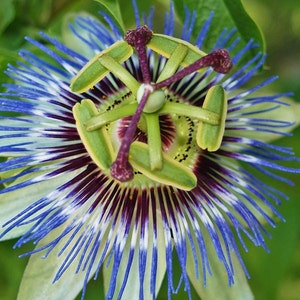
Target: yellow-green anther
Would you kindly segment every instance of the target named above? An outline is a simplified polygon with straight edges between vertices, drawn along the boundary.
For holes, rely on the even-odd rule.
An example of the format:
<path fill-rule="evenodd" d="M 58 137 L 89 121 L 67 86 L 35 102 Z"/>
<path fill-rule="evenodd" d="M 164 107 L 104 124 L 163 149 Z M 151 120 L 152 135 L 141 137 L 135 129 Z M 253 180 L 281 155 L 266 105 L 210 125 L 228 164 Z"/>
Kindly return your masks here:
<path fill-rule="evenodd" d="M 150 166 L 151 170 L 159 170 L 161 169 L 163 165 L 162 152 L 162 145 L 160 128 L 159 119 L 159 114 L 157 113 L 154 113 L 150 114 L 144 114 L 144 117 L 146 121 L 147 131 L 147 137 L 149 148 Z"/>
<path fill-rule="evenodd" d="M 163 152 L 163 165 L 161 169 L 157 170 L 152 170 L 150 161 L 149 148 L 146 144 L 139 142 L 134 142 L 131 144 L 130 151 L 129 160 L 133 167 L 147 177 L 161 184 L 165 184 L 177 188 L 184 190 L 191 190 L 196 187 L 197 183 L 197 179 L 195 175 L 191 169 L 181 164 L 168 155 Z"/>
<path fill-rule="evenodd" d="M 200 121 L 198 127 L 196 139 L 199 147 L 204 150 L 212 151 L 216 151 L 220 148 L 222 141 L 225 129 L 225 123 L 227 112 L 227 102 L 226 95 L 225 91 L 222 86 L 216 85 L 209 89 L 204 102 L 203 108 L 216 113 L 220 115 L 219 125 L 212 125 L 205 122 Z"/>
<path fill-rule="evenodd" d="M 181 103 L 167 102 L 159 112 L 160 113 L 176 114 L 181 115 L 187 116 L 193 119 L 196 119 L 209 124 L 214 125 L 218 125 L 220 121 L 220 116 L 219 114 L 215 112 L 201 107 L 193 106 L 183 103 Z"/>
<path fill-rule="evenodd" d="M 92 131 L 88 131 L 86 128 L 85 123 L 93 117 L 99 113 L 94 104 L 91 100 L 85 99 L 78 103 L 73 107 L 73 113 L 76 123 L 77 130 L 82 141 L 86 149 L 93 161 L 97 164 L 100 169 L 105 170 L 109 169 L 113 160 L 115 159 L 115 154 L 109 137 L 104 127 L 98 130 Z"/>
<path fill-rule="evenodd" d="M 86 121 L 85 125 L 87 130 L 90 131 L 98 129 L 107 124 L 115 121 L 122 118 L 130 116 L 134 114 L 137 108 L 138 104 L 136 103 L 131 103 L 112 110 L 107 111 L 99 114 Z"/>
<path fill-rule="evenodd" d="M 188 52 L 189 48 L 184 44 L 178 44 L 175 49 L 173 53 L 171 53 L 171 54 L 158 78 L 157 82 L 160 82 L 168 78 L 173 75 L 181 64 Z"/>
<path fill-rule="evenodd" d="M 71 91 L 78 93 L 82 93 L 94 87 L 94 85 L 104 78 L 110 71 L 100 63 L 99 58 L 104 55 L 107 55 L 111 57 L 120 64 L 129 58 L 133 53 L 133 48 L 124 41 L 118 41 L 100 53 L 96 55 L 93 59 L 88 62 L 71 81 Z"/>
<path fill-rule="evenodd" d="M 105 54 L 98 59 L 101 64 L 108 70 L 112 73 L 124 83 L 126 87 L 130 89 L 134 95 L 137 95 L 138 90 L 140 86 L 140 83 L 130 74 L 128 70 L 123 67 L 119 62 L 109 55 Z"/>
<path fill-rule="evenodd" d="M 178 45 L 183 45 L 187 47 L 188 51 L 186 55 L 182 61 L 181 61 L 180 65 L 185 66 L 192 64 L 200 58 L 206 55 L 206 53 L 202 51 L 197 47 L 183 40 L 168 36 L 161 34 L 153 34 L 151 39 L 147 46 L 148 47 L 159 54 L 167 58 L 171 58 L 172 54 L 176 49 Z"/>

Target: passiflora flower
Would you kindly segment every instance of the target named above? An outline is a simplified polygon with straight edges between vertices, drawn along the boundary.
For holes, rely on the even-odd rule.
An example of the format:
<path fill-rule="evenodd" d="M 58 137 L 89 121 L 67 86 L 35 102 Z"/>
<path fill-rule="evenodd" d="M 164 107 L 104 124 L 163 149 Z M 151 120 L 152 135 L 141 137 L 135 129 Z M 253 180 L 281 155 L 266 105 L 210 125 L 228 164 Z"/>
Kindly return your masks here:
<path fill-rule="evenodd" d="M 78 17 L 72 28 L 75 40 L 89 50 L 81 53 L 42 33 L 42 37 L 52 46 L 27 38 L 43 55 L 37 55 L 25 50 L 19 52 L 22 59 L 17 66 L 8 66 L 7 73 L 16 83 L 7 84 L 7 91 L 1 94 L 0 146 L 1 156 L 6 158 L 0 164 L 2 189 L 0 193 L 2 240 L 18 237 L 15 248 L 32 241 L 37 247 L 26 255 L 31 255 L 19 295 L 19 299 L 72 299 L 82 289 L 83 299 L 88 281 L 103 271 L 107 299 L 154 299 L 166 273 L 169 299 L 182 283 L 191 299 L 190 281 L 194 284 L 197 291 L 206 285 L 207 274 L 218 277 L 213 270 L 222 268 L 227 276 L 226 285 L 232 285 L 243 276 L 239 269 L 248 274 L 239 250 L 247 250 L 244 238 L 250 239 L 255 245 L 266 248 L 265 237 L 269 235 L 263 227 L 265 223 L 275 226 L 272 216 L 283 219 L 275 207 L 286 197 L 279 191 L 256 178 L 251 169 L 288 182 L 276 172 L 299 172 L 300 170 L 286 167 L 282 162 L 297 161 L 291 149 L 268 144 L 270 138 L 288 134 L 294 124 L 288 105 L 284 98 L 291 94 L 265 95 L 260 90 L 277 78 L 272 77 L 251 88 L 248 82 L 264 63 L 265 55 L 259 53 L 248 62 L 241 63 L 246 54 L 255 46 L 253 40 L 238 51 L 239 39 L 232 39 L 234 31 L 224 31 L 216 42 L 216 48 L 207 54 L 201 50 L 210 26 L 213 15 L 204 24 L 195 40 L 191 41 L 194 16 L 188 15 L 180 38 L 173 37 L 174 13 L 172 5 L 162 34 L 152 31 L 151 19 L 143 24 L 136 18 L 137 28 L 123 34 L 109 17 L 105 16 L 108 26 L 90 17 Z M 173 272 L 173 261 L 179 262 L 181 273 L 177 279 Z M 28 278 L 34 279 L 39 289 L 28 285 Z"/>

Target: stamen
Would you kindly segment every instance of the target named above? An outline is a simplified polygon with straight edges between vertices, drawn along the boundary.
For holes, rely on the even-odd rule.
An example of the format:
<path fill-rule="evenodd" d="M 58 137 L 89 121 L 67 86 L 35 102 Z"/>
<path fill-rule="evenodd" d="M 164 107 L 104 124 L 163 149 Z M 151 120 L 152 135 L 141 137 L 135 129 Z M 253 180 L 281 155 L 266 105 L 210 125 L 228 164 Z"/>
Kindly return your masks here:
<path fill-rule="evenodd" d="M 197 119 L 203 122 L 213 125 L 218 125 L 220 122 L 220 116 L 219 114 L 201 107 L 193 106 L 190 105 L 185 103 L 173 103 L 167 102 L 160 111 L 161 114 L 174 114 L 187 116 L 193 119 Z"/>
<path fill-rule="evenodd" d="M 136 112 L 133 116 L 124 136 L 116 159 L 113 163 L 110 168 L 111 175 L 116 179 L 122 182 L 124 182 L 132 180 L 134 176 L 134 171 L 128 160 L 129 158 L 129 152 L 131 143 L 132 143 L 137 126 L 144 108 L 147 102 L 149 96 L 153 91 L 153 87 L 150 85 L 144 85 L 144 93 L 138 106 Z"/>
<path fill-rule="evenodd" d="M 151 77 L 149 68 L 147 55 L 146 48 L 147 43 L 151 40 L 152 35 L 152 31 L 148 29 L 149 28 L 145 25 L 137 28 L 133 30 L 128 30 L 126 33 L 125 38 L 124 38 L 127 43 L 135 48 L 138 54 L 139 58 L 139 62 L 142 70 L 143 82 L 147 84 L 151 83 Z"/>
<path fill-rule="evenodd" d="M 125 79 L 125 84 L 133 82 L 133 85 L 136 80 L 125 68 L 121 69 L 121 63 L 128 59 L 132 55 L 133 51 L 132 47 L 124 41 L 119 41 L 114 44 L 98 54 L 83 67 L 76 76 L 72 79 L 70 88 L 74 92 L 78 93 L 82 93 L 92 88 L 108 74 L 111 69 L 115 71 L 121 72 L 121 73 Z M 110 58 L 113 64 L 108 68 L 106 67 L 109 62 L 104 67 L 105 58 L 102 57 Z M 117 69 L 113 66 L 117 65 Z M 102 60 L 102 63 L 98 60 Z"/>
<path fill-rule="evenodd" d="M 213 68 L 216 72 L 223 73 L 228 73 L 232 66 L 231 58 L 230 60 L 229 53 L 224 49 L 217 49 L 211 53 L 199 59 L 190 65 L 184 68 L 173 75 L 167 79 L 153 85 L 155 89 L 160 89 L 163 87 L 168 86 L 173 83 L 198 70 L 209 66 Z"/>
<path fill-rule="evenodd" d="M 220 146 L 223 137 L 226 114 L 226 98 L 222 87 L 214 88 L 209 92 L 203 108 L 177 103 L 166 103 L 165 94 L 163 88 L 201 69 L 210 66 L 218 73 L 227 73 L 232 66 L 228 52 L 224 49 L 219 49 L 205 56 L 187 43 L 180 43 L 175 39 L 165 38 L 172 47 L 171 53 L 167 51 L 169 60 L 160 76 L 161 81 L 155 84 L 151 83 L 151 77 L 147 54 L 147 48 L 151 43 L 153 37 L 160 38 L 145 26 L 141 26 L 134 30 L 127 31 L 124 43 L 117 43 L 95 57 L 74 79 L 73 86 L 81 91 L 94 85 L 96 80 L 101 79 L 110 71 L 121 80 L 132 92 L 138 103 L 129 103 L 122 107 L 98 115 L 93 112 L 88 118 L 81 118 L 83 109 L 90 109 L 94 104 L 83 100 L 83 105 L 77 105 L 74 115 L 79 121 L 78 130 L 85 145 L 89 151 L 92 145 L 97 145 L 93 141 L 93 134 L 105 134 L 104 125 L 123 117 L 132 115 L 131 121 L 122 140 L 116 159 L 110 166 L 111 175 L 117 180 L 123 182 L 132 180 L 134 176 L 134 170 L 128 159 L 133 163 L 137 162 L 135 157 L 129 158 L 130 152 L 137 126 L 143 112 L 146 120 L 148 137 L 148 155 L 149 167 L 146 171 L 164 174 L 165 170 L 160 133 L 159 114 L 171 112 L 180 115 L 187 115 L 199 120 L 199 127 L 197 133 L 197 141 L 199 148 L 215 152 Z M 131 46 L 136 49 L 139 59 L 143 79 L 141 84 L 120 64 L 133 53 Z M 112 160 L 112 155 L 107 159 L 108 165 L 103 163 L 100 152 L 90 151 L 90 155 L 96 160 L 101 168 L 106 169 Z M 100 144 L 108 154 L 112 154 L 111 144 L 103 136 L 97 137 Z M 158 45 L 151 45 L 161 54 Z M 175 73 L 180 65 L 184 68 Z M 86 78 L 92 76 L 91 82 Z"/>
<path fill-rule="evenodd" d="M 199 122 L 196 139 L 198 145 L 201 149 L 211 151 L 209 152 L 216 151 L 220 148 L 223 139 L 225 128 L 225 124 L 227 112 L 227 101 L 226 94 L 224 88 L 220 85 L 215 85 L 209 89 L 205 98 L 203 105 L 203 109 L 206 109 L 219 115 L 219 121 L 218 125 L 209 124 L 208 122 Z"/>
<path fill-rule="evenodd" d="M 159 114 L 157 113 L 152 113 L 150 114 L 145 114 L 145 118 L 147 126 L 147 134 L 149 149 L 150 167 L 152 171 L 155 170 L 159 170 L 163 167 L 162 150 L 162 144 L 160 126 L 159 118 Z"/>
<path fill-rule="evenodd" d="M 85 125 L 87 130 L 90 131 L 96 130 L 100 128 L 106 124 L 113 122 L 119 119 L 131 116 L 135 113 L 138 106 L 137 103 L 132 103 L 126 105 L 109 110 L 99 114 L 86 121 Z"/>
<path fill-rule="evenodd" d="M 187 45 L 183 44 L 179 44 L 171 54 L 159 76 L 158 80 L 156 81 L 160 82 L 172 76 L 177 70 L 180 65 L 184 60 L 184 59 L 188 53 L 188 49 Z"/>

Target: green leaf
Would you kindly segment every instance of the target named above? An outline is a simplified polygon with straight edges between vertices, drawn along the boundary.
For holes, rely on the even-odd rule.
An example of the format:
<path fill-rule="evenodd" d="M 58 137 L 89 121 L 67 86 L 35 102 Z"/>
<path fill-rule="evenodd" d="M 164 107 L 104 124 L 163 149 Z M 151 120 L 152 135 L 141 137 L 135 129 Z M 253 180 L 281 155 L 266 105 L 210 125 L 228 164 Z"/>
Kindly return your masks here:
<path fill-rule="evenodd" d="M 117 22 L 120 28 L 125 32 L 125 28 L 124 23 L 123 21 L 120 7 L 119 2 L 118 0 L 95 0 L 104 7 L 114 18 Z"/>
<path fill-rule="evenodd" d="M 25 9 L 26 7 L 26 17 L 30 24 L 30 21 L 38 26 L 42 26 L 43 27 L 48 24 L 49 20 L 51 19 L 51 17 L 54 12 L 54 5 L 53 0 L 42 0 L 44 1 L 37 0 L 33 0 L 29 1 L 25 1 L 21 4 L 24 4 L 18 8 Z"/>
<path fill-rule="evenodd" d="M 4 31 L 7 26 L 12 22 L 15 16 L 15 11 L 13 3 L 15 1 L 11 0 L 3 0 L 1 1 L 0 18 L 0 34 Z"/>
<path fill-rule="evenodd" d="M 133 6 L 133 2 L 130 0 L 94 0 L 102 6 L 101 9 L 108 13 L 118 22 L 119 26 L 125 34 L 126 30 L 135 28 L 136 27 L 134 7 Z M 155 20 L 163 20 L 165 11 L 169 9 L 169 0 L 145 0 L 141 1 L 136 1 L 139 14 L 141 20 L 141 24 L 144 24 L 142 17 L 142 14 L 149 15 L 151 7 L 155 7 Z M 159 32 L 163 32 L 164 24 L 159 21 L 154 23 L 155 28 L 159 27 L 160 28 Z"/>
<path fill-rule="evenodd" d="M 299 216 L 300 206 L 299 197 L 300 193 L 299 174 L 286 174 L 284 176 L 293 181 L 295 185 L 291 187 L 284 182 L 277 181 L 265 174 L 254 173 L 252 169 L 248 166 L 247 171 L 249 171 L 263 182 L 269 186 L 273 186 L 279 191 L 283 192 L 289 197 L 289 201 L 283 201 L 282 205 L 278 208 L 281 215 L 285 218 L 286 222 L 278 222 L 275 229 L 268 225 L 266 229 L 271 235 L 272 239 L 266 239 L 266 246 L 270 249 L 270 253 L 266 253 L 263 249 L 257 247 L 251 243 L 246 244 L 249 250 L 244 257 L 245 262 L 251 276 L 250 284 L 255 292 L 255 300 L 276 299 L 298 299 L 297 289 L 299 288 L 299 252 L 300 220 Z M 276 145 L 292 147 L 296 157 L 300 157 L 300 145 L 299 141 L 300 131 L 300 126 L 294 132 L 294 138 L 286 137 L 276 141 Z M 293 162 L 286 162 L 285 165 L 295 167 L 299 167 L 299 162 L 291 161 Z M 289 281 L 291 284 L 294 280 L 294 286 L 286 285 Z M 294 112 L 297 114 L 297 107 Z"/>
<path fill-rule="evenodd" d="M 8 63 L 13 64 L 17 61 L 18 57 L 18 56 L 16 53 L 16 52 L 8 50 L 0 46 L 0 54 L 1 52 L 0 59 L 0 82 L 3 83 L 8 83 L 13 81 L 12 79 L 7 76 L 4 72 L 7 68 Z M 7 88 L 0 85 L 0 91 L 3 91 Z M 0 39 L 0 45 L 1 43 L 1 37 Z"/>
<path fill-rule="evenodd" d="M 185 18 L 185 12 L 184 7 L 187 7 L 191 11 L 196 11 L 197 15 L 194 34 L 195 38 L 199 32 L 199 29 L 209 17 L 210 13 L 214 10 L 214 15 L 211 26 L 204 44 L 204 51 L 210 51 L 214 46 L 218 37 L 224 28 L 227 28 L 229 32 L 231 29 L 236 28 L 237 32 L 232 39 L 232 40 L 238 36 L 242 39 L 237 50 L 242 48 L 250 39 L 253 39 L 258 46 L 250 51 L 251 56 L 248 54 L 248 59 L 260 51 L 264 53 L 264 41 L 261 32 L 257 26 L 247 13 L 244 8 L 240 0 L 200 0 L 196 1 L 192 0 L 174 0 L 176 11 L 179 17 L 183 21 Z"/>

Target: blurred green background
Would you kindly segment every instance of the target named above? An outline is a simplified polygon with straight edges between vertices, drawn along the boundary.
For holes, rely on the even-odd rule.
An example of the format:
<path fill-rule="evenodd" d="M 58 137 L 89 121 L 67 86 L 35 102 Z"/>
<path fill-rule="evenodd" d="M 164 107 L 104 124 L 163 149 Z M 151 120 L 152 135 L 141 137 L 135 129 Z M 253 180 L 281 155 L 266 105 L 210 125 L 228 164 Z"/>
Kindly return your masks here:
<path fill-rule="evenodd" d="M 282 214 L 286 219 L 286 223 L 279 223 L 276 229 L 269 229 L 273 239 L 266 241 L 271 251 L 269 254 L 249 244 L 249 252 L 244 257 L 251 276 L 250 284 L 257 300 L 300 300 L 300 176 L 290 174 L 288 175 L 295 183 L 295 187 L 291 188 L 284 184 L 276 183 L 276 187 L 290 196 L 290 200 L 284 203 L 279 209 Z M 268 57 L 265 70 L 261 76 L 280 75 L 280 80 L 270 86 L 274 92 L 294 91 L 296 100 L 300 102 L 300 8 L 299 1 L 291 0 L 280 1 L 276 0 L 242 0 L 248 12 L 261 28 L 266 40 Z M 3 74 L 8 62 L 13 63 L 17 60 L 18 49 L 28 46 L 22 38 L 26 35 L 36 38 L 40 30 L 58 34 L 64 25 L 66 15 L 70 16 L 74 13 L 84 10 L 94 14 L 100 9 L 94 1 L 74 0 L 1 0 L 0 7 L 0 76 L 1 83 L 8 80 Z M 19 255 L 31 249 L 32 245 L 27 245 L 20 249 L 12 250 L 14 241 L 0 242 L 0 300 L 15 300 L 22 275 L 27 259 L 17 259 Z M 300 129 L 296 129 L 293 138 L 278 140 L 277 144 L 293 146 L 297 155 L 300 156 Z M 90 283 L 86 300 L 99 299 L 99 295 L 103 296 L 100 280 Z M 165 284 L 158 299 L 165 299 Z M 184 299 L 186 298 L 181 292 L 172 299 Z M 270 182 L 269 178 L 262 179 Z"/>

